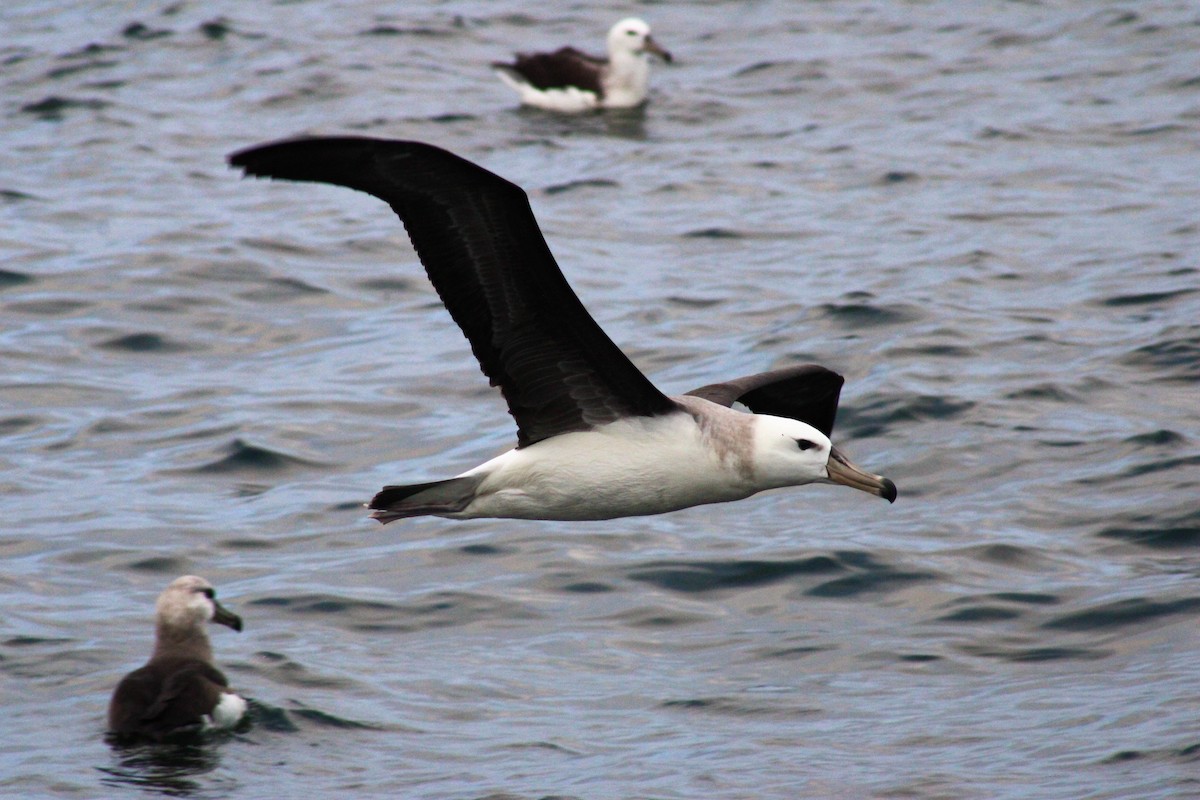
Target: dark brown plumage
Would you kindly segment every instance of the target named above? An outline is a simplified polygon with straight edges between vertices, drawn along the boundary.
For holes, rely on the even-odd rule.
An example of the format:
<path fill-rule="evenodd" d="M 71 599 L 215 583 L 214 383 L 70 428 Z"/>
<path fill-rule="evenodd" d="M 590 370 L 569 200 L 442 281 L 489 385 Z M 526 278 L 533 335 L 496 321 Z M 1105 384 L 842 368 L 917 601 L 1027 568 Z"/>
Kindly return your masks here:
<path fill-rule="evenodd" d="M 203 626 L 209 621 L 242 630 L 242 619 L 216 602 L 212 585 L 198 576 L 185 576 L 175 580 L 160 596 L 157 603 L 155 649 L 148 663 L 124 677 L 113 692 L 108 711 L 108 730 L 120 739 L 146 739 L 161 741 L 176 734 L 197 732 L 209 726 L 228 727 L 237 722 L 245 711 L 245 701 L 231 692 L 227 679 L 212 662 L 213 652 Z"/>
<path fill-rule="evenodd" d="M 739 401 L 756 414 L 766 414 L 801 420 L 831 437 L 835 421 L 840 393 L 844 380 L 842 376 L 822 366 L 810 364 L 764 372 L 702 387 L 687 393 L 727 407 Z"/>
<path fill-rule="evenodd" d="M 589 55 L 573 47 L 563 47 L 551 53 L 517 53 L 514 63 L 493 62 L 492 66 L 497 69 L 508 69 L 517 73 L 533 86 L 543 90 L 573 86 L 583 90 L 593 92 L 603 101 L 604 89 L 602 81 L 603 71 L 607 64 L 607 59 Z"/>
<path fill-rule="evenodd" d="M 519 448 L 570 431 L 586 430 L 625 416 L 647 416 L 675 412 L 678 408 L 645 377 L 592 319 L 561 273 L 539 229 L 525 192 L 518 186 L 448 151 L 423 143 L 347 137 L 285 141 L 239 152 L 230 157 L 231 165 L 243 168 L 248 175 L 336 184 L 366 192 L 388 202 L 401 219 L 436 291 L 468 339 L 485 375 L 500 388 L 517 423 Z"/>
<path fill-rule="evenodd" d="M 147 738 L 158 741 L 180 732 L 201 729 L 205 715 L 210 715 L 228 688 L 228 680 L 213 664 L 198 659 L 165 657 L 156 659 L 127 675 L 119 684 L 111 700 L 108 725 L 109 730 L 118 735 Z"/>

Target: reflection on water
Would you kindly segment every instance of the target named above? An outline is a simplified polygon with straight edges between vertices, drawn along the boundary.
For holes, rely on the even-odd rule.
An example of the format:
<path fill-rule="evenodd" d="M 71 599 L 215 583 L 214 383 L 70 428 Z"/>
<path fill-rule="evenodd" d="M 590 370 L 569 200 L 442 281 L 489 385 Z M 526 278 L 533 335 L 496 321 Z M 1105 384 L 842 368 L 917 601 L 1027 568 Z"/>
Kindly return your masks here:
<path fill-rule="evenodd" d="M 220 749 L 218 741 L 203 741 L 198 739 L 190 742 L 126 744 L 113 743 L 113 757 L 117 765 L 98 768 L 104 775 L 100 783 L 113 787 L 131 787 L 158 794 L 176 797 L 220 797 L 221 786 L 211 781 L 200 782 L 199 778 L 217 769 L 220 764 Z"/>
<path fill-rule="evenodd" d="M 581 139 L 586 140 L 600 135 L 633 141 L 644 141 L 648 138 L 647 129 L 648 106 L 606 110 L 568 116 L 529 106 L 519 106 L 510 112 L 519 120 L 519 129 L 531 139 L 552 144 L 559 140 Z"/>

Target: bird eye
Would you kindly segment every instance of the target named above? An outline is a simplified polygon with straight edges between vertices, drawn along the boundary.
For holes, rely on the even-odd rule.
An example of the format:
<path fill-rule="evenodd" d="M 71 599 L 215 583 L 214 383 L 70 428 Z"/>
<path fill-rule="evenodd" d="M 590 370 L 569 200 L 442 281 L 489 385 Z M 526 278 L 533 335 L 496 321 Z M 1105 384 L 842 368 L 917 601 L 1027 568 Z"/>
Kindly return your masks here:
<path fill-rule="evenodd" d="M 630 36 L 635 36 L 637 35 L 637 31 L 631 29 L 626 31 L 626 34 Z"/>
<path fill-rule="evenodd" d="M 204 588 L 200 590 L 209 600 L 215 599 L 215 593 L 214 589 L 210 588 Z"/>
<path fill-rule="evenodd" d="M 805 451 L 818 446 L 813 441 L 805 439 L 797 439 L 796 442 L 798 446 L 801 451 Z"/>

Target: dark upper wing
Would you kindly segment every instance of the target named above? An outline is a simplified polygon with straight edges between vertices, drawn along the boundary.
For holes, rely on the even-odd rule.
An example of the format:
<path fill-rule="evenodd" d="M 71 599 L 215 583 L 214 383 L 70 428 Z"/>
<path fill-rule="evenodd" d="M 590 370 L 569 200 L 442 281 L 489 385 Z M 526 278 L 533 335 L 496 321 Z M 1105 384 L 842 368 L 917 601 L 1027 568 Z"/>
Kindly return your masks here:
<path fill-rule="evenodd" d="M 602 73 L 607 61 L 591 56 L 571 47 L 564 47 L 551 53 L 520 53 L 513 64 L 495 64 L 495 66 L 512 70 L 518 73 L 534 86 L 540 89 L 562 88 L 572 86 L 603 96 Z"/>
<path fill-rule="evenodd" d="M 168 729 L 194 723 L 202 716 L 210 713 L 220 699 L 221 689 L 228 686 L 227 678 L 214 666 L 198 659 L 190 659 L 177 664 L 173 664 L 167 678 L 162 683 L 154 702 L 146 708 L 142 718 L 147 724 L 154 723 Z"/>
<path fill-rule="evenodd" d="M 840 393 L 844 380 L 839 374 L 818 365 L 801 365 L 738 378 L 727 382 L 708 385 L 686 393 L 726 406 L 738 401 L 750 408 L 753 412 L 796 419 L 811 425 L 829 437 L 834 426 Z"/>
<path fill-rule="evenodd" d="M 454 154 L 424 143 L 346 137 L 299 139 L 258 146 L 232 155 L 229 163 L 254 176 L 337 184 L 365 192 L 388 202 L 403 221 L 413 245 L 443 303 L 467 337 L 484 373 L 500 388 L 518 425 L 518 446 L 524 446 L 564 432 L 582 430 L 626 416 L 653 415 L 677 410 L 674 404 L 645 377 L 595 323 L 564 278 L 542 236 L 523 189 Z"/>
<path fill-rule="evenodd" d="M 161 679 L 156 672 L 148 667 L 143 667 L 130 673 L 123 678 L 115 690 L 110 702 L 108 720 L 110 731 L 121 734 L 132 734 L 140 732 L 143 726 L 143 715 L 147 709 L 153 705 L 161 689 Z"/>
<path fill-rule="evenodd" d="M 227 681 L 221 672 L 209 663 L 196 659 L 169 659 L 149 664 L 127 675 L 117 687 L 110 705 L 109 728 L 119 734 L 144 736 L 160 739 L 175 731 L 199 724 L 214 708 Z"/>

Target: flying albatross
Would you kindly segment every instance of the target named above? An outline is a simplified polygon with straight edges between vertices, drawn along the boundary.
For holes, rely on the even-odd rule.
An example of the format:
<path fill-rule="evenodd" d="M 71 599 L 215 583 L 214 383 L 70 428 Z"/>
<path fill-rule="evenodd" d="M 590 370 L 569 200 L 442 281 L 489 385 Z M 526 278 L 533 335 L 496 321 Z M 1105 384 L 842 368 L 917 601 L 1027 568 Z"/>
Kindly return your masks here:
<path fill-rule="evenodd" d="M 608 59 L 600 58 L 586 54 L 572 47 L 564 47 L 550 53 L 518 53 L 514 63 L 493 62 L 492 66 L 499 78 L 519 94 L 522 103 L 554 111 L 577 112 L 600 108 L 627 108 L 640 105 L 646 98 L 649 75 L 649 57 L 652 53 L 669 63 L 673 57 L 651 37 L 649 25 L 637 18 L 627 18 L 615 24 L 607 35 Z"/>
<path fill-rule="evenodd" d="M 709 385 L 675 398 L 662 394 L 597 325 L 567 283 L 542 236 L 525 192 L 518 186 L 450 152 L 419 142 L 346 137 L 293 139 L 254 147 L 232 155 L 229 162 L 251 176 L 335 184 L 365 192 L 386 201 L 403 221 L 413 245 L 443 303 L 466 336 L 485 374 L 501 391 L 518 426 L 516 447 L 456 477 L 435 482 L 384 487 L 367 505 L 380 523 L 420 515 L 466 518 L 491 517 L 558 520 L 592 520 L 662 513 L 696 505 L 736 500 L 770 489 L 812 483 L 839 483 L 894 501 L 897 491 L 892 481 L 856 467 L 830 440 L 843 377 L 818 365 L 796 366 Z M 737 400 L 753 413 L 731 408 Z"/>

